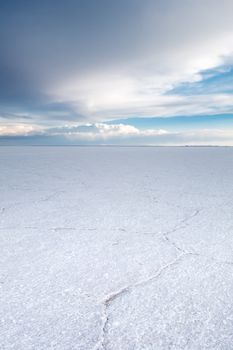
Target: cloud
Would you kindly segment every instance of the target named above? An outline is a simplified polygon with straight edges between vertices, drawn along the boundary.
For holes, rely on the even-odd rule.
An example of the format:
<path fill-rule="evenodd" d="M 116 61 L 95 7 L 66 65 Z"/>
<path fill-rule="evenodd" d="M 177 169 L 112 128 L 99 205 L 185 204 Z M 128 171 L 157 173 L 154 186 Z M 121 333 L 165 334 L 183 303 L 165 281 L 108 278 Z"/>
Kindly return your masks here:
<path fill-rule="evenodd" d="M 200 144 L 203 145 L 224 145 L 233 146 L 233 129 L 229 130 L 223 129 L 201 129 L 203 130 L 190 131 L 181 133 L 183 139 L 194 145 Z"/>
<path fill-rule="evenodd" d="M 158 130 L 151 129 L 145 130 L 141 130 L 131 125 L 119 124 L 114 124 L 96 123 L 94 124 L 88 124 L 83 126 L 73 127 L 67 127 L 65 131 L 62 127 L 62 133 L 67 137 L 74 140 L 77 139 L 81 140 L 96 141 L 102 141 L 120 139 L 125 138 L 126 140 L 132 138 L 138 138 L 150 136 L 156 136 L 166 134 L 168 131 L 160 129 Z M 54 132 L 55 135 L 60 133 Z"/>
<path fill-rule="evenodd" d="M 233 129 L 207 129 L 179 131 L 171 131 L 163 129 L 150 129 L 142 130 L 131 125 L 119 124 L 94 123 L 96 124 L 90 124 L 74 126 L 69 126 L 48 131 L 53 136 L 62 135 L 69 140 L 74 142 L 76 141 L 83 142 L 81 141 L 93 142 L 97 144 L 106 143 L 122 143 L 122 141 L 126 144 L 147 144 L 151 145 L 156 144 L 171 144 L 184 145 L 188 144 L 197 145 L 201 144 L 204 145 L 216 145 L 221 144 L 233 145 Z"/>
<path fill-rule="evenodd" d="M 38 126 L 34 125 L 24 124 L 11 124 L 7 125 L 0 125 L 0 137 L 9 137 L 28 136 L 39 135 L 43 133 L 44 132 L 43 129 Z"/>
<path fill-rule="evenodd" d="M 21 123 L 16 125 L 14 124 L 9 124 L 0 126 L 0 137 L 4 137 L 33 136 L 43 135 L 50 136 L 62 136 L 71 140 L 98 141 L 111 140 L 124 138 L 127 139 L 133 137 L 145 137 L 162 135 L 167 134 L 167 131 L 162 129 L 153 129 L 141 130 L 131 125 L 119 124 L 107 124 L 103 123 L 70 125 L 54 128 L 49 127 L 45 128 L 34 125 L 26 124 Z"/>
<path fill-rule="evenodd" d="M 12 124 L 0 126 L 0 137 L 7 137 L 12 138 L 22 136 L 40 136 L 40 135 L 48 137 L 49 136 L 55 137 L 59 136 L 72 142 L 79 141 L 89 141 L 93 142 L 100 143 L 107 141 L 113 141 L 113 143 L 116 139 L 118 143 L 120 141 L 124 138 L 126 142 L 132 138 L 136 140 L 145 139 L 148 137 L 156 137 L 156 136 L 168 134 L 168 131 L 161 129 L 153 129 L 141 130 L 131 125 L 119 124 L 114 124 L 97 123 L 93 124 L 75 125 L 70 125 L 54 128 L 49 127 L 45 128 L 40 127 L 33 125 L 26 124 L 22 124 L 12 125 Z"/>
<path fill-rule="evenodd" d="M 54 128 L 48 127 L 44 128 L 28 124 L 8 125 L 0 126 L 0 139 L 6 140 L 6 145 L 9 140 L 20 139 L 23 144 L 27 138 L 31 144 L 45 143 L 54 144 L 66 144 L 119 145 L 207 145 L 226 145 L 233 146 L 233 128 L 226 129 L 216 128 L 207 129 L 209 128 L 177 131 L 158 128 L 159 129 L 151 128 L 143 129 L 130 125 L 124 124 L 89 123 L 85 124 L 76 124 L 63 126 Z"/>
<path fill-rule="evenodd" d="M 233 24 L 232 20 L 233 4 L 232 0 L 190 0 L 141 0 L 102 0 L 97 2 L 89 0 L 42 0 L 38 2 L 19 1 L 14 0 L 9 3 L 5 2 L 0 15 L 0 27 L 2 46 L 0 64 L 0 101 L 6 114 L 13 105 L 23 113 L 30 112 L 37 120 L 42 118 L 45 125 L 60 115 L 60 120 L 85 120 L 93 123 L 125 117 L 140 116 L 158 116 L 200 114 L 232 111 L 232 93 L 224 94 L 217 91 L 208 94 L 203 88 L 202 94 L 192 94 L 188 96 L 172 91 L 179 85 L 185 83 L 193 84 L 207 80 L 206 71 L 217 68 L 223 71 L 233 63 Z M 63 106 L 60 113 L 56 106 Z M 50 106 L 54 106 L 54 114 Z"/>

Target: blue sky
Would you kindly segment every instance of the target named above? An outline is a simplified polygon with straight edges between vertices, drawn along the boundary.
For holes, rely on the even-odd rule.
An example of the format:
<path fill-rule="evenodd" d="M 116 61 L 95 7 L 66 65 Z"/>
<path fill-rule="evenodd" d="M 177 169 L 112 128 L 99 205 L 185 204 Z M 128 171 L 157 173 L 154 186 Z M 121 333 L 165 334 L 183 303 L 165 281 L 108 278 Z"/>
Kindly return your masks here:
<path fill-rule="evenodd" d="M 1 45 L 0 68 L 0 145 L 9 144 L 76 144 L 203 145 L 233 145 L 233 24 L 232 20 L 233 4 L 232 0 L 224 0 L 220 3 L 216 0 L 121 0 L 117 1 L 109 0 L 41 0 L 40 2 L 25 0 L 0 1 L 0 41 Z"/>

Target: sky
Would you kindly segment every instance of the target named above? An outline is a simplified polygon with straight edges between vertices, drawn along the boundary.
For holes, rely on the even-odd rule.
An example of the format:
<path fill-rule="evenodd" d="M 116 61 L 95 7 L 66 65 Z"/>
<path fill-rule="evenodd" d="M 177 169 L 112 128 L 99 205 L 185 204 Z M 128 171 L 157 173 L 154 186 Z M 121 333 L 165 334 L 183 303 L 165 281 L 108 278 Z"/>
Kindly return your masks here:
<path fill-rule="evenodd" d="M 233 0 L 49 0 L 0 0 L 0 145 L 175 145 L 206 145 L 233 146 Z"/>

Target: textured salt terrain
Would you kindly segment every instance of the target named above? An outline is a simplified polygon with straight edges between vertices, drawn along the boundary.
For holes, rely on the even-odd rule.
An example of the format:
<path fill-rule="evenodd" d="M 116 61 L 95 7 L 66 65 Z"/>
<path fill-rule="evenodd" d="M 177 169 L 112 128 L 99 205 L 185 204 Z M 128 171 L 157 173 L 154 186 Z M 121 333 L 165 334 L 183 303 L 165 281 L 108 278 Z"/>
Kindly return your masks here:
<path fill-rule="evenodd" d="M 50 349 L 63 350 L 80 349 L 84 350 L 199 349 L 233 349 L 233 148 L 110 148 L 46 147 L 0 147 L 0 350 L 46 350 Z"/>

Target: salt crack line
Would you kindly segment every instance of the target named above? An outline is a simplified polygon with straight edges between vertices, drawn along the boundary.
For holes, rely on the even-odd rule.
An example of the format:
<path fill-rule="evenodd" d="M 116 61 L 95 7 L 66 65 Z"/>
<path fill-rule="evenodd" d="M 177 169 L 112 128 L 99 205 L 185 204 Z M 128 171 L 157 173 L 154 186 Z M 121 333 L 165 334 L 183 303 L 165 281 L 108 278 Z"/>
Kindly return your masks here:
<path fill-rule="evenodd" d="M 119 298 L 123 295 L 127 293 L 130 293 L 133 289 L 141 287 L 146 285 L 161 276 L 162 273 L 171 267 L 179 263 L 181 259 L 185 256 L 190 255 L 194 255 L 191 253 L 186 252 L 188 253 L 183 253 L 179 255 L 176 259 L 162 267 L 157 271 L 157 273 L 145 279 L 124 287 L 106 296 L 102 303 L 103 310 L 102 317 L 103 322 L 102 323 L 100 339 L 94 347 L 93 350 L 106 350 L 106 344 L 105 346 L 106 340 L 107 328 L 109 320 L 109 317 L 108 310 L 112 302 Z"/>
<path fill-rule="evenodd" d="M 164 239 L 178 251 L 183 253 L 186 254 L 191 254 L 191 252 L 189 252 L 184 249 L 183 249 L 177 245 L 174 241 L 169 238 L 169 235 L 179 230 L 188 226 L 190 220 L 200 214 L 200 209 L 197 209 L 191 214 L 187 217 L 181 220 L 174 228 L 162 233 L 164 237 Z"/>
<path fill-rule="evenodd" d="M 200 211 L 198 208 L 197 210 L 196 210 L 191 214 L 185 218 L 180 221 L 174 228 L 169 230 L 164 233 L 168 235 L 175 232 L 176 232 L 176 231 L 181 229 L 187 227 L 190 220 L 198 215 L 199 215 Z"/>

